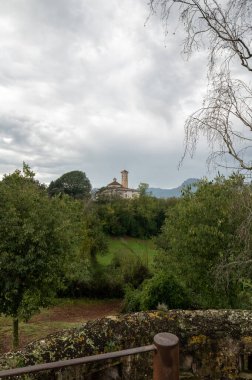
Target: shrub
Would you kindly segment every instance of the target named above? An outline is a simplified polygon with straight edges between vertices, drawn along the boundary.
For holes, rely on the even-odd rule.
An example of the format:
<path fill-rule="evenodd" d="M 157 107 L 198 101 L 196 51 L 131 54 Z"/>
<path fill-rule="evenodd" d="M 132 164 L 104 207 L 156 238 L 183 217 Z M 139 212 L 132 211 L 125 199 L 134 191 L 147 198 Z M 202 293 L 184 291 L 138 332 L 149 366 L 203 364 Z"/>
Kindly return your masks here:
<path fill-rule="evenodd" d="M 174 309 L 179 308 L 186 309 L 194 306 L 190 300 L 188 295 L 184 288 L 170 275 L 168 275 L 163 271 L 157 273 L 150 279 L 145 280 L 142 285 L 140 289 L 135 290 L 131 288 L 127 288 L 125 293 L 124 306 L 124 311 L 136 311 L 143 310 L 156 309 L 159 304 L 165 304 L 168 309 Z"/>
<path fill-rule="evenodd" d="M 119 252 L 114 255 L 111 266 L 112 271 L 112 275 L 120 277 L 123 288 L 127 285 L 131 285 L 133 288 L 137 288 L 146 278 L 150 277 L 150 271 L 147 265 L 142 258 L 135 253 L 131 252 Z"/>

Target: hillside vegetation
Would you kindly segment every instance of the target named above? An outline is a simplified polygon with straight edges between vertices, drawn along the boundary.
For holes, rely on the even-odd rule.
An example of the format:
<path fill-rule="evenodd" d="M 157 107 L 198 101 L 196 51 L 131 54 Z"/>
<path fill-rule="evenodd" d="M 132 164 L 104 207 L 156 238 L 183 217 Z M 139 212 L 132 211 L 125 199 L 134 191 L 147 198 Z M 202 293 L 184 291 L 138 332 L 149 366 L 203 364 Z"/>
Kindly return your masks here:
<path fill-rule="evenodd" d="M 108 247 L 107 252 L 97 255 L 97 259 L 98 263 L 106 267 L 110 266 L 115 258 L 119 255 L 131 256 L 132 254 L 138 256 L 148 268 L 152 269 L 155 254 L 156 252 L 155 245 L 152 239 L 142 239 L 125 236 L 123 237 L 112 237 L 108 239 Z"/>
<path fill-rule="evenodd" d="M 243 176 L 233 174 L 229 179 L 219 176 L 213 181 L 201 180 L 195 188 L 188 187 L 183 190 L 181 198 L 158 199 L 141 191 L 139 198 L 131 199 L 111 198 L 91 200 L 91 189 L 87 177 L 78 172 L 70 172 L 54 192 L 36 181 L 28 165 L 24 164 L 23 170 L 5 176 L 0 183 L 0 236 L 0 272 L 1 276 L 0 291 L 0 312 L 12 319 L 14 328 L 13 345 L 17 348 L 19 321 L 27 321 L 42 308 L 52 305 L 57 297 L 76 298 L 124 298 L 124 310 L 128 311 L 161 308 L 251 308 L 252 271 L 251 266 L 252 220 L 251 216 L 252 202 L 252 185 L 245 183 Z M 80 188 L 85 185 L 85 192 Z"/>
<path fill-rule="evenodd" d="M 156 245 L 158 249 L 154 264 L 154 275 L 142 283 L 138 289 L 129 289 L 126 294 L 126 310 L 136 310 L 156 308 L 158 304 L 162 304 L 169 308 L 251 308 L 252 271 L 251 266 L 252 221 L 251 217 L 252 201 L 252 185 L 244 183 L 244 178 L 239 175 L 232 175 L 228 180 L 220 176 L 211 182 L 204 180 L 198 183 L 196 193 L 189 189 L 184 192 L 180 201 L 167 211 L 165 222 L 161 229 L 161 233 L 156 239 Z"/>

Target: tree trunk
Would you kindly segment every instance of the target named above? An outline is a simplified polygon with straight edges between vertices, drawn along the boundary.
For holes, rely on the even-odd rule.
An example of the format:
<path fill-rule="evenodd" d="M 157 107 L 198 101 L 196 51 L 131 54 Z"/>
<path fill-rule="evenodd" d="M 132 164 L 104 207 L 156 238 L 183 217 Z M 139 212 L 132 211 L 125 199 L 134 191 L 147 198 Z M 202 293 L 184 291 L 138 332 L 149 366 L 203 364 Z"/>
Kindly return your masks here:
<path fill-rule="evenodd" d="M 12 347 L 14 350 L 18 348 L 19 346 L 19 321 L 17 317 L 14 317 L 13 320 L 13 330 L 12 343 Z"/>

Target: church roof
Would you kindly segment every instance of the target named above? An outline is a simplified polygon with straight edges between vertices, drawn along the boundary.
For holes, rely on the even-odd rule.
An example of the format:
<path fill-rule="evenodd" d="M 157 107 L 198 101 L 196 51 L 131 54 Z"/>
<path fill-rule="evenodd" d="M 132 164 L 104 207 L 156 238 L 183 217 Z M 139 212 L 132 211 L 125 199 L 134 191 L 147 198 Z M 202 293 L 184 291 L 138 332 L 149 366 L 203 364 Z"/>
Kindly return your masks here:
<path fill-rule="evenodd" d="M 122 187 L 122 185 L 121 184 L 117 182 L 116 177 L 115 179 L 114 177 L 113 182 L 109 183 L 106 187 Z"/>

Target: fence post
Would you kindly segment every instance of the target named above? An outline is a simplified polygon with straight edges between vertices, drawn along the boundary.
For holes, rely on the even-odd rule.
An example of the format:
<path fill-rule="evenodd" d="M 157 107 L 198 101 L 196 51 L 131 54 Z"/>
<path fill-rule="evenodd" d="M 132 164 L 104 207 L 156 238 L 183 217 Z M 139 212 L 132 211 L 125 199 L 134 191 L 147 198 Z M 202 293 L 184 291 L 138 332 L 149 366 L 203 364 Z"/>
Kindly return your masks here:
<path fill-rule="evenodd" d="M 154 336 L 154 345 L 156 346 L 156 350 L 154 354 L 153 365 L 153 380 L 179 380 L 179 340 L 177 336 L 169 333 L 160 333 Z"/>

